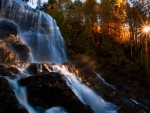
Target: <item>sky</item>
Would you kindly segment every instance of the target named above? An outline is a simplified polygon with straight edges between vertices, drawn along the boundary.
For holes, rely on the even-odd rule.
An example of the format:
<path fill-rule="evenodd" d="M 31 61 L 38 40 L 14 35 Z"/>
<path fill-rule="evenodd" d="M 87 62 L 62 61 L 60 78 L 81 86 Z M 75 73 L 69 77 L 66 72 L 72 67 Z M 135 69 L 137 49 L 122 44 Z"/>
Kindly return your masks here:
<path fill-rule="evenodd" d="M 37 0 L 33 0 L 33 4 L 32 2 L 28 2 L 28 3 L 31 7 L 36 8 L 37 4 Z M 40 0 L 43 2 L 47 2 L 49 0 Z"/>

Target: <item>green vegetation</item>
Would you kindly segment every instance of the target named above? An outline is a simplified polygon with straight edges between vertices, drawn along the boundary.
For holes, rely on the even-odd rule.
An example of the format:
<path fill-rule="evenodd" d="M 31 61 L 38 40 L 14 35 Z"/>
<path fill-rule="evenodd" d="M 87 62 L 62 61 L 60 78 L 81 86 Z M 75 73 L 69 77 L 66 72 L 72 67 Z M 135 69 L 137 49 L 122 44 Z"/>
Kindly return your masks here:
<path fill-rule="evenodd" d="M 100 5 L 94 0 L 87 0 L 83 4 L 80 0 L 76 0 L 72 4 L 71 0 L 49 0 L 48 3 L 44 4 L 40 10 L 43 10 L 54 18 L 55 18 L 66 42 L 68 52 L 71 59 L 74 59 L 76 55 L 81 54 L 86 54 L 92 57 L 96 58 L 97 62 L 101 65 L 99 68 L 107 69 L 111 71 L 116 74 L 123 76 L 128 76 L 132 78 L 146 83 L 150 83 L 150 68 L 149 70 L 150 62 L 150 46 L 149 48 L 150 43 L 146 36 L 147 34 L 143 33 L 141 29 L 143 25 L 149 25 L 150 17 L 147 16 L 149 8 L 147 3 L 136 1 L 133 2 L 133 7 L 129 7 L 131 6 L 123 0 L 102 0 Z"/>

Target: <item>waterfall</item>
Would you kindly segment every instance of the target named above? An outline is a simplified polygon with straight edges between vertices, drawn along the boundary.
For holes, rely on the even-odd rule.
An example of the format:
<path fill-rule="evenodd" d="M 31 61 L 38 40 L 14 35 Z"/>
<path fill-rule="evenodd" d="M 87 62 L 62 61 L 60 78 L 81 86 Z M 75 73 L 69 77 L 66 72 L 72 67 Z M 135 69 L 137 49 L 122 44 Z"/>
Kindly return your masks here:
<path fill-rule="evenodd" d="M 91 108 L 94 112 L 95 113 L 116 113 L 117 111 L 117 107 L 112 104 L 113 103 L 106 102 L 92 90 L 87 86 L 81 82 L 81 79 L 72 73 L 69 72 L 68 68 L 63 65 L 62 66 L 54 65 L 53 67 L 53 71 L 56 72 L 58 72 L 62 74 L 62 76 L 63 74 L 65 79 L 67 83 L 67 84 L 72 90 L 80 100 L 81 101 L 85 104 L 90 106 Z"/>
<path fill-rule="evenodd" d="M 42 62 L 44 61 L 53 63 L 60 64 L 67 61 L 67 58 L 65 48 L 65 43 L 63 37 L 62 37 L 58 27 L 57 26 L 56 22 L 52 17 L 45 13 L 34 9 L 30 7 L 27 3 L 23 2 L 20 0 L 0 0 L 0 5 L 1 3 L 0 10 L 0 19 L 5 19 L 11 21 L 17 25 L 19 29 L 19 36 L 26 44 L 30 49 L 32 54 L 30 59 L 32 63 L 33 62 Z M 33 58 L 34 60 L 34 61 L 32 60 Z"/>
<path fill-rule="evenodd" d="M 36 10 L 32 8 L 26 3 L 25 3 L 20 0 L 0 0 L 0 19 L 5 19 L 10 21 L 16 24 L 18 28 L 19 34 L 20 39 L 30 48 L 31 52 L 30 58 L 31 62 L 48 62 L 58 64 L 60 64 L 67 61 L 67 58 L 65 48 L 65 44 L 55 20 L 50 16 L 46 14 L 43 12 Z M 62 66 L 54 65 L 52 71 L 61 73 L 65 79 L 67 84 L 77 96 L 83 103 L 89 105 L 94 112 L 97 113 L 115 113 L 117 112 L 113 104 L 106 102 L 92 90 L 87 86 L 81 82 L 81 78 L 78 77 L 72 73 L 69 72 L 65 66 L 61 65 Z M 10 85 L 14 90 L 16 96 L 18 100 L 29 112 L 30 113 L 38 113 L 35 109 L 30 106 L 27 101 L 26 88 L 18 86 L 17 80 L 23 78 L 21 77 L 26 77 L 31 76 L 23 72 L 23 71 L 27 66 L 29 64 L 22 64 L 17 67 L 22 68 L 18 70 L 22 73 L 19 78 L 12 79 L 5 77 L 9 81 Z M 54 107 L 45 111 L 45 113 L 66 113 L 65 109 L 61 107 Z"/>

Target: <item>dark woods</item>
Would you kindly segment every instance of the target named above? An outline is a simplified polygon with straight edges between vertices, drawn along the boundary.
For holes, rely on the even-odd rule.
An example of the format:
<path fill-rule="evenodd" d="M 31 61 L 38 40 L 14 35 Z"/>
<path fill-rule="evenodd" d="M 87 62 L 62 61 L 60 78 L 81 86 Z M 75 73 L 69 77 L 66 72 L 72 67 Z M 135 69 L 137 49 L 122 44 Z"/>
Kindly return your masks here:
<path fill-rule="evenodd" d="M 149 57 L 150 57 L 149 40 L 148 38 L 149 34 L 143 32 L 142 27 L 149 24 L 150 19 L 149 14 L 150 7 L 148 2 L 134 1 L 130 1 L 130 4 L 123 0 L 102 0 L 101 3 L 97 3 L 96 0 L 87 0 L 83 3 L 79 0 L 75 0 L 72 4 L 71 0 L 50 0 L 42 6 L 44 7 L 37 8 L 44 11 L 49 14 L 56 19 L 56 20 L 64 38 L 65 38 L 69 55 L 73 59 L 79 54 L 83 53 L 92 57 L 96 57 L 98 67 L 101 68 L 115 70 L 115 74 L 119 73 L 122 75 L 128 76 L 135 75 L 138 80 L 144 79 L 144 83 L 150 83 L 150 69 L 148 68 L 150 64 Z"/>

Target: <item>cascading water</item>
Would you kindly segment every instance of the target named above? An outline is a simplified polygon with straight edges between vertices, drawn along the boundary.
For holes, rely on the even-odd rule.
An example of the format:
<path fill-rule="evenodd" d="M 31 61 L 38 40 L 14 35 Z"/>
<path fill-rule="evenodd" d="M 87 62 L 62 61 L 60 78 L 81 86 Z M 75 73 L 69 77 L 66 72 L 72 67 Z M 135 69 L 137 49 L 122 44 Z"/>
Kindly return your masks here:
<path fill-rule="evenodd" d="M 30 76 L 29 74 L 23 72 L 25 71 L 24 69 L 29 65 L 27 64 L 22 64 L 24 65 L 19 65 L 17 66 L 20 71 L 20 74 L 18 76 L 17 75 L 15 79 L 9 78 L 11 77 L 5 76 L 4 78 L 8 80 L 11 87 L 14 91 L 15 93 L 15 95 L 20 104 L 25 107 L 28 111 L 30 113 L 42 113 L 40 112 L 37 110 L 33 108 L 31 108 L 33 107 L 29 105 L 27 98 L 27 94 L 26 87 L 23 87 L 19 86 L 18 81 L 19 79 L 24 78 Z M 45 110 L 47 111 L 43 110 L 44 113 L 67 113 L 67 111 L 62 107 L 52 107 L 52 108 Z M 0 77 L 4 77 L 2 76 L 0 75 Z"/>
<path fill-rule="evenodd" d="M 80 100 L 85 104 L 89 105 L 94 111 L 94 113 L 116 113 L 116 110 L 114 105 L 110 103 L 106 102 L 92 90 L 84 84 L 81 82 L 81 78 L 78 77 L 72 73 L 69 72 L 68 68 L 67 68 L 64 66 L 60 66 L 54 65 L 53 67 L 53 71 L 56 72 L 58 72 L 64 75 L 68 86 L 70 87 Z"/>
<path fill-rule="evenodd" d="M 11 86 L 15 93 L 15 95 L 21 105 L 22 105 L 27 109 L 29 113 L 36 113 L 36 111 L 28 104 L 27 99 L 26 88 L 24 87 L 20 87 L 18 84 L 17 80 L 21 78 L 19 77 L 15 79 L 12 79 L 8 77 L 4 77 L 9 81 L 10 86 Z"/>
<path fill-rule="evenodd" d="M 54 19 L 48 15 L 40 11 L 33 9 L 25 3 L 20 0 L 0 0 L 0 18 L 2 19 L 6 19 L 13 22 L 14 23 L 18 26 L 19 30 L 19 37 L 30 47 L 31 51 L 31 55 L 33 60 L 30 62 L 40 62 L 47 61 L 53 63 L 60 64 L 67 61 L 67 58 L 65 50 L 65 46 L 64 41 Z M 57 65 L 53 65 L 53 70 L 49 70 L 51 71 L 58 72 L 62 74 L 65 79 L 67 84 L 73 91 L 81 101 L 85 104 L 89 105 L 94 112 L 97 113 L 116 113 L 116 108 L 115 110 L 113 104 L 106 102 L 99 96 L 93 91 L 90 88 L 83 84 L 81 78 L 80 78 L 69 72 L 67 68 L 63 65 L 59 66 Z M 22 78 L 22 77 L 26 77 L 30 76 L 30 75 L 23 73 L 22 73 L 20 77 L 13 80 L 9 78 L 7 78 L 11 85 L 19 102 L 30 112 L 28 113 L 37 113 L 37 111 L 28 104 L 27 99 L 26 92 L 25 88 L 19 86 L 17 82 L 17 80 Z M 66 113 L 66 111 L 61 107 L 53 107 L 43 112 L 48 113 Z M 26 68 L 26 65 L 22 65 L 19 67 Z"/>
<path fill-rule="evenodd" d="M 92 90 L 84 84 L 83 85 L 82 81 L 80 77 L 78 77 L 72 73 L 70 73 L 67 67 L 63 65 L 54 65 L 50 67 L 54 68 L 50 71 L 56 72 L 60 72 L 59 73 L 65 76 L 63 76 L 65 79 L 67 84 L 72 90 L 76 95 L 84 104 L 89 105 L 94 112 L 95 113 L 116 113 L 117 111 L 116 106 L 108 102 L 106 102 Z M 29 64 L 27 63 L 18 65 L 17 66 L 20 71 L 20 75 L 15 78 L 17 79 L 12 79 L 8 77 L 4 77 L 9 81 L 11 87 L 12 87 L 19 102 L 22 105 L 27 109 L 29 113 L 40 113 L 38 112 L 28 104 L 26 92 L 26 88 L 24 87 L 20 87 L 17 81 L 22 78 L 30 76 L 28 73 L 24 73 L 26 68 L 27 68 Z M 64 108 L 60 107 L 54 107 L 49 109 L 45 111 L 43 112 L 45 113 L 67 113 L 67 112 Z"/>
<path fill-rule="evenodd" d="M 106 82 L 99 74 L 94 71 L 91 72 L 94 72 L 99 79 L 106 85 L 110 87 L 115 90 L 118 90 L 115 88 L 116 87 Z"/>
<path fill-rule="evenodd" d="M 0 8 L 0 18 L 2 19 L 6 19 L 15 23 L 16 23 L 19 29 L 19 33 L 21 40 L 22 40 L 30 47 L 32 55 L 33 55 L 34 62 L 40 62 L 45 61 L 53 63 L 60 64 L 67 61 L 66 51 L 65 50 L 65 44 L 63 39 L 54 19 L 48 15 L 40 11 L 36 10 L 32 8 L 26 3 L 25 3 L 20 0 L 0 0 L 1 7 Z"/>

